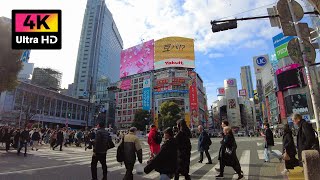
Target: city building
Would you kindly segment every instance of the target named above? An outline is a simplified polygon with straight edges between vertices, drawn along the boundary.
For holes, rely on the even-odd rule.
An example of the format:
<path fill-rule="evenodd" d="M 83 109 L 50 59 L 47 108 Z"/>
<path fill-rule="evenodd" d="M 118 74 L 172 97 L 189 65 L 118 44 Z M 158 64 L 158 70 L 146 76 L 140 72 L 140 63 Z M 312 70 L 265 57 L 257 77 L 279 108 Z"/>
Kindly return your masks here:
<path fill-rule="evenodd" d="M 57 92 L 35 85 L 23 82 L 20 82 L 16 89 L 12 91 L 6 91 L 1 93 L 0 100 L 0 120 L 2 124 L 6 124 L 23 127 L 27 121 L 27 125 L 40 122 L 44 127 L 57 127 L 55 126 L 63 127 L 67 125 L 74 128 L 82 128 L 87 125 L 92 126 L 92 122 L 91 115 L 88 116 L 88 109 L 89 103 L 85 101 L 61 94 Z"/>
<path fill-rule="evenodd" d="M 50 89 L 58 91 L 59 90 L 61 85 L 62 73 L 58 71 L 54 70 L 50 68 L 34 68 L 34 69 L 31 82 L 32 84 L 40 86 L 44 88 Z"/>
<path fill-rule="evenodd" d="M 116 119 L 116 125 L 120 128 L 125 128 L 130 127 L 134 120 L 134 116 L 138 109 L 149 111 L 150 115 L 149 124 L 153 123 L 159 127 L 158 121 L 160 117 L 160 110 L 161 104 L 167 101 L 172 101 L 179 105 L 187 125 L 194 128 L 200 124 L 209 127 L 208 118 L 206 90 L 203 86 L 203 82 L 200 76 L 193 69 L 195 68 L 194 45 L 193 39 L 178 37 L 167 37 L 156 41 L 151 40 L 122 51 L 121 56 L 119 91 L 116 95 L 117 108 Z"/>
<path fill-rule="evenodd" d="M 117 82 L 119 79 L 120 57 L 121 50 L 123 49 L 123 42 L 111 13 L 107 7 L 104 0 L 88 0 L 87 3 L 83 21 L 82 29 L 78 51 L 78 54 L 74 79 L 74 97 L 84 99 L 88 99 L 88 96 L 96 95 L 97 86 L 100 79 L 108 78 L 112 82 Z"/>
<path fill-rule="evenodd" d="M 30 54 L 30 50 L 24 50 L 21 57 L 21 60 L 23 64 L 22 70 L 18 73 L 18 80 L 21 81 L 28 83 L 31 83 L 33 73 L 34 69 L 34 63 L 29 63 Z"/>
<path fill-rule="evenodd" d="M 254 94 L 253 92 L 254 88 L 253 90 L 253 85 L 251 71 L 250 66 L 242 66 L 241 69 L 240 77 L 241 81 L 242 89 L 246 91 L 246 97 L 249 98 L 253 98 Z"/>

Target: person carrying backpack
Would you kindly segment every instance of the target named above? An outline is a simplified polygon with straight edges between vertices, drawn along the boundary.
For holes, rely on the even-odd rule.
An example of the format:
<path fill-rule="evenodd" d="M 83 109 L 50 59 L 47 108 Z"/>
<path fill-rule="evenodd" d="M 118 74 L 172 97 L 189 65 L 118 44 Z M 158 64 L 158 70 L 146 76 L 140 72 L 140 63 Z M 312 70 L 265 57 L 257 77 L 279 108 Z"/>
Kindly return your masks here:
<path fill-rule="evenodd" d="M 150 160 L 154 158 L 159 152 L 160 150 L 160 146 L 162 138 L 160 133 L 158 132 L 156 127 L 155 125 L 151 125 L 150 128 L 150 130 L 148 138 L 148 142 L 150 149 Z"/>
<path fill-rule="evenodd" d="M 200 160 L 197 162 L 202 163 L 203 159 L 203 153 L 205 152 L 206 155 L 208 160 L 207 164 L 212 164 L 212 160 L 211 159 L 209 151 L 208 153 L 209 147 L 212 143 L 212 142 L 209 136 L 205 130 L 203 130 L 203 126 L 199 124 L 198 129 L 200 133 L 200 134 L 198 142 L 198 150 L 200 153 Z"/>

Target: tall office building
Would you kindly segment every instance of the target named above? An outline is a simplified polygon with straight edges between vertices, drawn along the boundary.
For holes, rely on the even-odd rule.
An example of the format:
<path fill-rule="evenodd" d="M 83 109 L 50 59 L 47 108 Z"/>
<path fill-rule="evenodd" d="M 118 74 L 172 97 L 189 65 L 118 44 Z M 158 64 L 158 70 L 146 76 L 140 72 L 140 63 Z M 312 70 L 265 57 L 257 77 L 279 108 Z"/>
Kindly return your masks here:
<path fill-rule="evenodd" d="M 108 79 L 112 82 L 118 81 L 120 77 L 120 54 L 123 47 L 123 42 L 111 13 L 107 8 L 104 0 L 88 0 L 87 3 L 83 21 L 81 36 L 79 45 L 77 61 L 74 82 L 74 89 L 75 91 L 74 96 L 80 98 L 88 98 L 84 95 L 91 90 L 91 92 L 96 92 L 97 84 L 100 79 Z M 89 87 L 92 82 L 92 88 Z"/>
<path fill-rule="evenodd" d="M 254 95 L 253 90 L 254 92 L 253 87 L 252 77 L 251 73 L 250 66 L 242 66 L 241 69 L 241 73 L 240 73 L 242 89 L 245 89 L 246 91 L 246 97 L 251 98 L 253 98 Z"/>

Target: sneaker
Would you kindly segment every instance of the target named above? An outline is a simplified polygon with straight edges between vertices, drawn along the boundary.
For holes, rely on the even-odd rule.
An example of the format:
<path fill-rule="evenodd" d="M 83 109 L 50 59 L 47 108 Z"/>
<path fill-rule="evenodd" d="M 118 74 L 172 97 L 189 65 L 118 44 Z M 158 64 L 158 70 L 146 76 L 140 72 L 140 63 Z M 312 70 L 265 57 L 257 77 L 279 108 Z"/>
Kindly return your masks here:
<path fill-rule="evenodd" d="M 212 162 L 208 162 L 205 164 L 214 164 Z"/>
<path fill-rule="evenodd" d="M 215 176 L 216 179 L 223 179 L 224 178 L 222 174 L 217 175 L 219 176 Z"/>
<path fill-rule="evenodd" d="M 39 149 L 36 149 L 37 152 Z"/>
<path fill-rule="evenodd" d="M 238 177 L 238 180 L 242 179 L 244 177 L 241 173 Z"/>
<path fill-rule="evenodd" d="M 287 175 L 289 172 L 289 170 L 285 169 L 280 173 L 283 175 Z"/>
<path fill-rule="evenodd" d="M 202 163 L 203 162 L 199 160 L 198 163 Z"/>
<path fill-rule="evenodd" d="M 215 168 L 216 171 L 219 172 L 220 172 L 220 169 L 219 168 Z"/>

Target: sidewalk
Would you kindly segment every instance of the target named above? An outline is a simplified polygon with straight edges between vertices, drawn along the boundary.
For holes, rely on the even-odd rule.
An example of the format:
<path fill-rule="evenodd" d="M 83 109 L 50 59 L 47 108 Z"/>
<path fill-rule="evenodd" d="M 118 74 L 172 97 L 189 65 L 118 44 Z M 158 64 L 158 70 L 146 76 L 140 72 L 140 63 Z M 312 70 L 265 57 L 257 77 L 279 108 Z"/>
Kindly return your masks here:
<path fill-rule="evenodd" d="M 303 171 L 302 173 L 303 169 L 302 167 L 295 167 L 294 170 L 290 170 L 290 173 L 288 175 L 288 180 L 304 180 L 304 175 Z"/>

